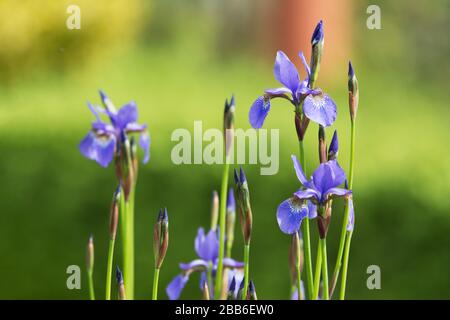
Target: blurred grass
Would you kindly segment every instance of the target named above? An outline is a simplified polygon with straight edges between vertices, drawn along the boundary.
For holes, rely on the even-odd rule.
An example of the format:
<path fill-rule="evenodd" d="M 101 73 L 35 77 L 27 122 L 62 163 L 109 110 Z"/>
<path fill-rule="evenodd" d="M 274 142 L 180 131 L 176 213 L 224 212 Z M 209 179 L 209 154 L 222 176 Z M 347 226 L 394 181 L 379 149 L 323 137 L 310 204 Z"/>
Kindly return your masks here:
<path fill-rule="evenodd" d="M 66 289 L 66 267 L 72 264 L 84 265 L 85 247 L 89 233 L 94 233 L 96 253 L 95 271 L 97 294 L 102 297 L 105 277 L 109 202 L 116 183 L 112 167 L 104 170 L 79 154 L 77 145 L 88 130 L 92 116 L 85 104 L 86 100 L 99 103 L 97 88 L 104 89 L 118 106 L 134 99 L 139 106 L 140 122 L 148 123 L 152 138 L 152 157 L 150 163 L 140 169 L 136 204 L 137 298 L 150 298 L 153 260 L 152 245 L 152 226 L 159 207 L 168 206 L 170 218 L 170 247 L 160 275 L 160 296 L 164 298 L 163 288 L 178 272 L 178 263 L 195 259 L 193 244 L 197 228 L 209 225 L 210 191 L 220 187 L 221 166 L 194 165 L 175 166 L 170 161 L 171 132 L 178 127 L 193 130 L 194 120 L 203 120 L 203 128 L 220 127 L 224 100 L 234 92 L 237 102 L 236 127 L 248 128 L 247 113 L 252 102 L 264 88 L 275 86 L 271 63 L 250 55 L 240 54 L 233 60 L 219 61 L 208 48 L 208 38 L 188 36 L 198 29 L 187 31 L 175 41 L 165 46 L 151 45 L 128 48 L 111 53 L 103 60 L 71 73 L 46 72 L 19 80 L 14 87 L 0 88 L 0 168 L 3 179 L 0 189 L 3 204 L 0 216 L 0 251 L 3 258 L 0 264 L 3 276 L 0 298 L 87 298 L 85 278 L 81 292 Z M 444 142 L 449 140 L 448 126 L 449 112 L 445 104 L 449 95 L 447 91 L 439 90 L 432 81 L 415 83 L 407 72 L 395 70 L 381 72 L 371 63 L 357 56 L 353 61 L 361 86 L 360 109 L 358 114 L 355 189 L 356 223 L 349 270 L 348 298 L 444 298 L 450 295 L 450 276 L 447 271 L 450 260 L 448 231 L 450 227 L 449 209 L 450 175 Z M 260 298 L 286 298 L 289 291 L 288 254 L 289 237 L 279 231 L 275 216 L 276 206 L 299 187 L 288 156 L 297 152 L 292 109 L 282 101 L 275 101 L 266 123 L 266 128 L 280 128 L 280 172 L 273 176 L 259 176 L 259 166 L 246 166 L 254 210 L 254 229 L 251 272 Z M 336 100 L 339 109 L 336 125 L 340 139 L 339 161 L 344 168 L 348 168 L 349 133 L 346 80 L 346 61 L 337 61 L 342 70 L 333 81 L 319 84 Z M 333 264 L 342 216 L 342 203 L 337 202 L 330 233 L 329 248 Z M 380 265 L 382 273 L 382 291 L 371 291 L 366 288 L 366 267 L 372 264 Z M 307 134 L 308 172 L 316 165 L 316 125 L 311 125 Z M 197 275 L 192 277 L 182 297 L 200 297 Z M 234 257 L 242 260 L 240 231 L 237 227 Z M 380 41 L 384 34 L 365 32 L 366 41 Z"/>

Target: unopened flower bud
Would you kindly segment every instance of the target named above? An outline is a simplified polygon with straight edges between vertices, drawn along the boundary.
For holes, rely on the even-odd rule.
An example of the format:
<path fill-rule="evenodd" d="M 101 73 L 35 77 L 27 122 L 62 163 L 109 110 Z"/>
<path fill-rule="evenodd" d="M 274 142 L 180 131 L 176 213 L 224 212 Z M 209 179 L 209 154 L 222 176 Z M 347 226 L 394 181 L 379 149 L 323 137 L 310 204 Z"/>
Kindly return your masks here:
<path fill-rule="evenodd" d="M 115 240 L 117 231 L 118 221 L 119 212 L 120 198 L 120 194 L 121 188 L 119 184 L 113 196 L 110 212 L 110 221 L 109 226 L 110 238 L 111 240 Z"/>
<path fill-rule="evenodd" d="M 206 280 L 203 284 L 202 295 L 203 293 L 203 300 L 210 300 L 210 293 L 207 281 Z"/>
<path fill-rule="evenodd" d="M 303 252 L 302 245 L 303 242 L 298 232 L 296 232 L 292 235 L 292 239 L 289 252 L 289 264 L 291 275 L 292 283 L 295 284 L 297 283 L 297 278 L 298 276 L 297 267 L 299 263 L 301 271 L 303 268 L 303 261 L 302 256 Z"/>
<path fill-rule="evenodd" d="M 157 221 L 155 224 L 154 229 L 153 244 L 155 260 L 155 268 L 160 269 L 167 251 L 169 239 L 169 224 L 167 210 L 165 207 L 164 209 L 160 209 Z"/>
<path fill-rule="evenodd" d="M 233 277 L 230 284 L 227 295 L 227 300 L 236 300 L 235 292 L 236 288 L 236 280 L 234 276 Z"/>
<path fill-rule="evenodd" d="M 358 109 L 359 97 L 358 82 L 352 65 L 349 61 L 348 80 L 349 102 L 350 115 L 352 122 L 356 118 L 357 110 Z"/>
<path fill-rule="evenodd" d="M 237 300 L 243 300 L 244 294 L 244 288 L 245 278 L 244 276 L 240 284 L 237 294 Z M 245 299 L 246 301 L 247 299 L 247 294 Z"/>
<path fill-rule="evenodd" d="M 254 283 L 251 279 L 249 282 L 248 290 L 248 294 L 247 296 L 248 300 L 258 300 L 257 297 L 255 288 Z"/>
<path fill-rule="evenodd" d="M 118 299 L 121 300 L 126 300 L 126 295 L 123 277 L 122 273 L 119 267 L 117 265 L 116 268 L 116 279 L 118 286 Z"/>
<path fill-rule="evenodd" d="M 317 25 L 313 33 L 311 40 L 312 49 L 311 60 L 311 72 L 309 80 L 309 88 L 313 88 L 320 68 L 320 64 L 323 52 L 324 36 L 323 28 L 323 24 L 322 19 Z"/>
<path fill-rule="evenodd" d="M 126 134 L 122 132 L 120 137 L 119 150 L 116 154 L 115 160 L 116 174 L 122 186 L 124 193 L 124 197 L 126 201 L 128 201 L 129 195 L 133 186 L 134 182 L 133 164 L 132 162 L 130 142 L 129 141 Z"/>
<path fill-rule="evenodd" d="M 225 147 L 226 155 L 228 156 L 233 145 L 234 131 L 234 121 L 235 103 L 234 96 L 232 96 L 230 101 L 229 104 L 227 99 L 225 103 L 224 116 L 224 129 Z"/>
<path fill-rule="evenodd" d="M 250 198 L 247 180 L 244 172 L 241 166 L 239 177 L 236 171 L 234 172 L 235 184 L 236 182 L 235 190 L 235 194 L 237 202 L 237 209 L 238 213 L 243 234 L 244 240 L 245 245 L 249 245 L 251 237 L 252 227 L 252 212 L 250 202 Z"/>
<path fill-rule="evenodd" d="M 325 137 L 325 130 L 323 126 L 319 125 L 318 137 L 319 143 L 319 159 L 320 163 L 325 163 L 327 160 L 327 151 Z"/>
<path fill-rule="evenodd" d="M 217 191 L 214 190 L 212 194 L 211 214 L 211 228 L 212 230 L 216 230 L 217 229 L 219 210 L 219 196 L 217 192 Z"/>
<path fill-rule="evenodd" d="M 230 188 L 227 196 L 226 221 L 226 242 L 227 252 L 230 253 L 231 251 L 234 240 L 235 222 L 236 212 L 235 201 L 234 192 L 232 188 Z"/>
<path fill-rule="evenodd" d="M 94 248 L 93 235 L 91 234 L 88 241 L 86 256 L 86 263 L 87 271 L 90 275 L 91 274 L 93 273 L 94 265 Z"/>
<path fill-rule="evenodd" d="M 334 160 L 336 159 L 338 154 L 338 150 L 339 146 L 338 145 L 338 141 L 337 130 L 335 130 L 328 150 L 328 161 L 330 160 Z"/>

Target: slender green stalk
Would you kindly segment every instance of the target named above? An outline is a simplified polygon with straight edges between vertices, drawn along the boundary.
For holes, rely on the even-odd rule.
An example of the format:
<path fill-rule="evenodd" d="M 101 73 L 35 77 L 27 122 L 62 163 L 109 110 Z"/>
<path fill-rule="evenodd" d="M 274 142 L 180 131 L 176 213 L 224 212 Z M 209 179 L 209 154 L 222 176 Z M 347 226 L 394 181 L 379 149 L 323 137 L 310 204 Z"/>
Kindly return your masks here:
<path fill-rule="evenodd" d="M 109 245 L 108 253 L 107 266 L 106 286 L 106 295 L 105 299 L 110 301 L 111 297 L 111 288 L 113 261 L 114 252 L 115 240 L 110 238 Z"/>
<path fill-rule="evenodd" d="M 88 282 L 89 292 L 90 300 L 95 300 L 95 296 L 93 280 L 93 272 L 91 271 L 89 272 L 88 273 Z"/>
<path fill-rule="evenodd" d="M 347 238 L 345 246 L 344 259 L 342 274 L 342 279 L 339 299 L 344 301 L 345 297 L 346 284 L 348 265 L 348 261 L 350 249 L 351 240 L 353 231 L 348 231 L 347 234 Z"/>
<path fill-rule="evenodd" d="M 160 269 L 156 268 L 155 267 L 154 274 L 153 285 L 152 300 L 157 300 L 158 288 L 159 277 Z"/>
<path fill-rule="evenodd" d="M 215 282 L 215 299 L 219 299 L 221 293 L 221 289 L 223 272 L 223 264 L 225 241 L 226 214 L 226 203 L 228 186 L 229 166 L 229 156 L 227 155 L 223 170 L 221 189 L 220 199 L 219 222 L 219 234 L 220 238 L 219 243 L 219 251 L 217 272 Z"/>
<path fill-rule="evenodd" d="M 303 300 L 304 297 L 303 296 L 301 288 L 301 257 L 298 257 L 297 262 L 296 260 L 297 278 L 297 282 L 298 296 L 298 300 Z M 300 248 L 300 241 L 298 236 L 296 236 L 297 242 L 297 248 Z"/>
<path fill-rule="evenodd" d="M 309 219 L 303 219 L 302 223 L 304 247 L 305 261 L 305 268 L 307 281 L 308 293 L 308 297 L 312 298 L 313 294 L 313 281 L 312 266 L 311 255 L 310 234 Z M 299 140 L 300 163 L 306 175 L 306 164 L 304 148 L 303 140 Z"/>
<path fill-rule="evenodd" d="M 244 245 L 244 288 L 242 300 L 246 300 L 248 290 L 249 280 L 249 257 L 250 245 Z"/>
<path fill-rule="evenodd" d="M 125 287 L 127 294 L 128 299 L 132 300 L 134 297 L 134 215 L 133 211 L 134 195 L 134 189 L 130 193 L 128 201 L 125 201 L 124 192 L 121 192 L 120 210 L 120 218 L 122 234 L 123 262 L 123 272 Z"/>
<path fill-rule="evenodd" d="M 320 278 L 322 267 L 322 248 L 319 243 L 318 247 L 316 260 L 316 264 L 314 280 L 314 290 L 313 294 L 312 299 L 316 300 L 318 299 L 320 284 Z"/>
<path fill-rule="evenodd" d="M 333 293 L 338 280 L 340 269 L 342 265 L 342 260 L 344 252 L 344 243 L 346 246 L 346 236 L 348 236 L 347 227 L 349 215 L 349 210 L 348 199 L 346 202 L 342 227 L 337 258 L 330 289 L 330 297 Z M 350 163 L 348 185 L 348 187 L 351 191 L 353 186 L 354 164 L 355 144 L 355 122 L 353 119 L 351 122 L 351 140 L 350 159 Z M 344 259 L 344 264 L 348 264 L 348 255 L 346 260 Z M 345 283 L 344 285 L 344 291 L 345 289 Z M 342 288 L 342 282 L 341 285 Z"/>
<path fill-rule="evenodd" d="M 322 259 L 322 269 L 323 289 L 323 295 L 322 299 L 324 300 L 328 300 L 329 298 L 328 283 L 328 278 L 327 259 L 326 238 L 324 238 L 319 240 L 320 242 L 321 251 Z"/>

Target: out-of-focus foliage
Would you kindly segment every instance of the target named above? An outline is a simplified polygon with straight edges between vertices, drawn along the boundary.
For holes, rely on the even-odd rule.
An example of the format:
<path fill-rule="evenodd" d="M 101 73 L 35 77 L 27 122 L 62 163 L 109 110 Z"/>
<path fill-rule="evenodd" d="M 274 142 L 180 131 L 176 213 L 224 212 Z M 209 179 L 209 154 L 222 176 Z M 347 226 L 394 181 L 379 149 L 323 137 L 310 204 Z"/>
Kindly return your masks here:
<path fill-rule="evenodd" d="M 57 0 L 24 0 L 20 1 L 12 0 L 1 0 L 0 5 L 0 81 L 4 82 L 22 76 L 36 68 L 44 69 L 49 66 L 62 69 L 78 67 L 89 61 L 93 62 L 100 57 L 104 58 L 110 51 L 118 46 L 125 47 L 134 41 L 135 36 L 140 29 L 145 16 L 142 7 L 146 5 L 144 0 L 98 0 L 94 1 L 86 0 Z M 81 11 L 81 30 L 69 30 L 66 25 L 66 21 L 70 15 L 66 9 L 71 5 L 78 5 Z"/>

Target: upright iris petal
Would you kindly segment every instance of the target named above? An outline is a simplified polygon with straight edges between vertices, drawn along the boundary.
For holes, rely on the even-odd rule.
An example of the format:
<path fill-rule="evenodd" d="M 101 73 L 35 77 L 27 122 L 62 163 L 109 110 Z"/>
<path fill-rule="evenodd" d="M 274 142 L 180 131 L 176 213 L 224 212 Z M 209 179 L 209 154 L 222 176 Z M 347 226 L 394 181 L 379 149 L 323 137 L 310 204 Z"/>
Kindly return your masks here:
<path fill-rule="evenodd" d="M 330 97 L 326 94 L 321 94 L 313 95 L 311 94 L 306 97 L 304 101 L 303 107 L 303 111 L 306 116 L 311 120 L 325 127 L 332 125 L 336 119 L 337 111 L 336 105 Z"/>
<path fill-rule="evenodd" d="M 299 76 L 297 70 L 295 66 L 289 59 L 284 52 L 278 50 L 274 67 L 274 72 L 275 78 L 293 93 L 297 91 L 300 81 Z"/>
<path fill-rule="evenodd" d="M 206 236 L 203 228 L 199 228 L 195 242 L 195 248 L 198 256 L 204 260 L 209 261 L 214 261 L 218 254 L 218 245 L 219 241 L 216 233 L 214 230 L 210 230 Z"/>

